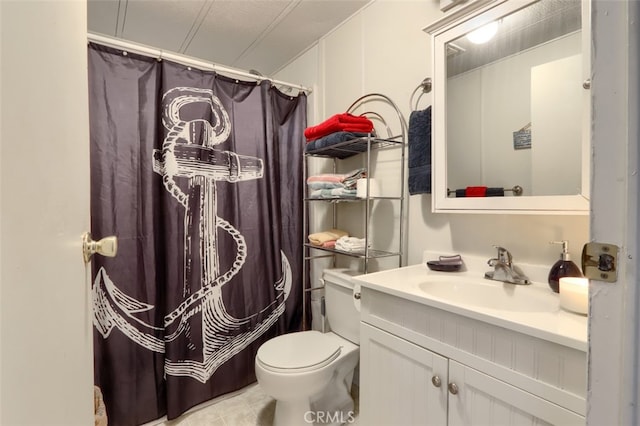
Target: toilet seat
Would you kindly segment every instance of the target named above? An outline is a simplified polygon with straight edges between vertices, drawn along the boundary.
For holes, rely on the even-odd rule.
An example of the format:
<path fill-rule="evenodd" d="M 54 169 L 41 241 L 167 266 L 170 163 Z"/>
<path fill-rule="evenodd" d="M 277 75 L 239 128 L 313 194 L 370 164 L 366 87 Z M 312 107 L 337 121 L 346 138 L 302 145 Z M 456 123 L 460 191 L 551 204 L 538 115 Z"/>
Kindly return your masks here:
<path fill-rule="evenodd" d="M 298 373 L 320 369 L 333 361 L 341 354 L 342 346 L 336 340 L 325 334 L 315 331 L 305 331 L 287 334 L 276 337 L 266 342 L 259 348 L 256 358 L 265 369 L 282 373 Z"/>

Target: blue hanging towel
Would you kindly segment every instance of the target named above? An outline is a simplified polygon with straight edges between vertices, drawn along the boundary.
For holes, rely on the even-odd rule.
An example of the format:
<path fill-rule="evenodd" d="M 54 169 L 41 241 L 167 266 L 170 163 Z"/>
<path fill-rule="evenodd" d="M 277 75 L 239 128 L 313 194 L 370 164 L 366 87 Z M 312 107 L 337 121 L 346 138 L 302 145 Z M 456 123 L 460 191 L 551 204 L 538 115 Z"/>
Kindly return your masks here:
<path fill-rule="evenodd" d="M 408 187 L 410 195 L 425 193 L 430 195 L 431 191 L 431 105 L 424 110 L 416 111 L 411 112 L 409 121 L 408 136 Z"/>

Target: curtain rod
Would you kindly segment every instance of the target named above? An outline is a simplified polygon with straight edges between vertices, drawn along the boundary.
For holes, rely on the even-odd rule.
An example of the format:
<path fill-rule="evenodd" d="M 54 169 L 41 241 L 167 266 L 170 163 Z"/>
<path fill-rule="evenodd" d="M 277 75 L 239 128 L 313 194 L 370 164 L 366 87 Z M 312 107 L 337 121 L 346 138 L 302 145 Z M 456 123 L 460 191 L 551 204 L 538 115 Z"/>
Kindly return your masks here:
<path fill-rule="evenodd" d="M 194 67 L 203 70 L 213 70 L 213 71 L 259 81 L 270 81 L 273 85 L 283 86 L 299 90 L 311 94 L 313 89 L 300 85 L 286 82 L 240 70 L 201 60 L 177 53 L 147 46 L 125 40 L 88 32 L 87 35 L 88 41 L 134 53 L 153 57 L 159 60 L 165 59 L 185 65 Z"/>

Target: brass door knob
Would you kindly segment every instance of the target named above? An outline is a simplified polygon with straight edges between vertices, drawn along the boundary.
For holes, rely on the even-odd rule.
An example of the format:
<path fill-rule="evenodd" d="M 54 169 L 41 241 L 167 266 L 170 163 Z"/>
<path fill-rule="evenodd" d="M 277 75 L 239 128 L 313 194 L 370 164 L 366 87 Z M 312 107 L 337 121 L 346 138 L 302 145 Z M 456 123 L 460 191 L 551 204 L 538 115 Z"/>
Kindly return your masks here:
<path fill-rule="evenodd" d="M 106 237 L 98 241 L 92 240 L 90 232 L 86 232 L 83 236 L 82 241 L 83 256 L 85 263 L 89 263 L 92 255 L 96 253 L 108 257 L 115 257 L 117 253 L 117 237 L 113 236 Z"/>

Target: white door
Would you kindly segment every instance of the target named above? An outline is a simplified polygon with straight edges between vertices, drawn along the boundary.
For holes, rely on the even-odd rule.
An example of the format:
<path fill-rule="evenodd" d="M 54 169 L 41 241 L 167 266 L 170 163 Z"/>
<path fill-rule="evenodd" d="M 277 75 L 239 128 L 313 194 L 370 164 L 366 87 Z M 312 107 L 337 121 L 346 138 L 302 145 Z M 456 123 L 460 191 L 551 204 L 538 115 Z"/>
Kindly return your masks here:
<path fill-rule="evenodd" d="M 416 425 L 433 425 L 439 426 L 447 424 L 447 359 L 427 350 L 369 325 L 361 323 L 360 350 L 360 423 L 367 426 Z"/>
<path fill-rule="evenodd" d="M 497 379 L 454 361 L 449 361 L 449 417 L 448 426 L 489 425 L 512 426 L 525 425 L 583 425 L 585 421 L 584 417 Z"/>
<path fill-rule="evenodd" d="M 587 423 L 591 425 L 612 425 L 637 424 L 640 413 L 640 397 L 637 385 L 640 381 L 639 359 L 640 343 L 638 339 L 639 316 L 638 263 L 639 255 L 638 228 L 638 173 L 639 107 L 638 67 L 640 6 L 637 1 L 618 1 L 596 0 L 592 2 L 592 78 L 591 89 L 593 118 L 592 137 L 591 240 L 621 246 L 618 279 L 614 284 L 592 280 L 590 285 L 589 356 L 589 381 Z"/>
<path fill-rule="evenodd" d="M 0 375 L 0 425 L 93 425 L 93 369 L 91 316 L 88 287 L 80 247 L 82 233 L 89 229 L 89 150 L 86 42 L 86 3 L 82 1 L 0 1 Z"/>

